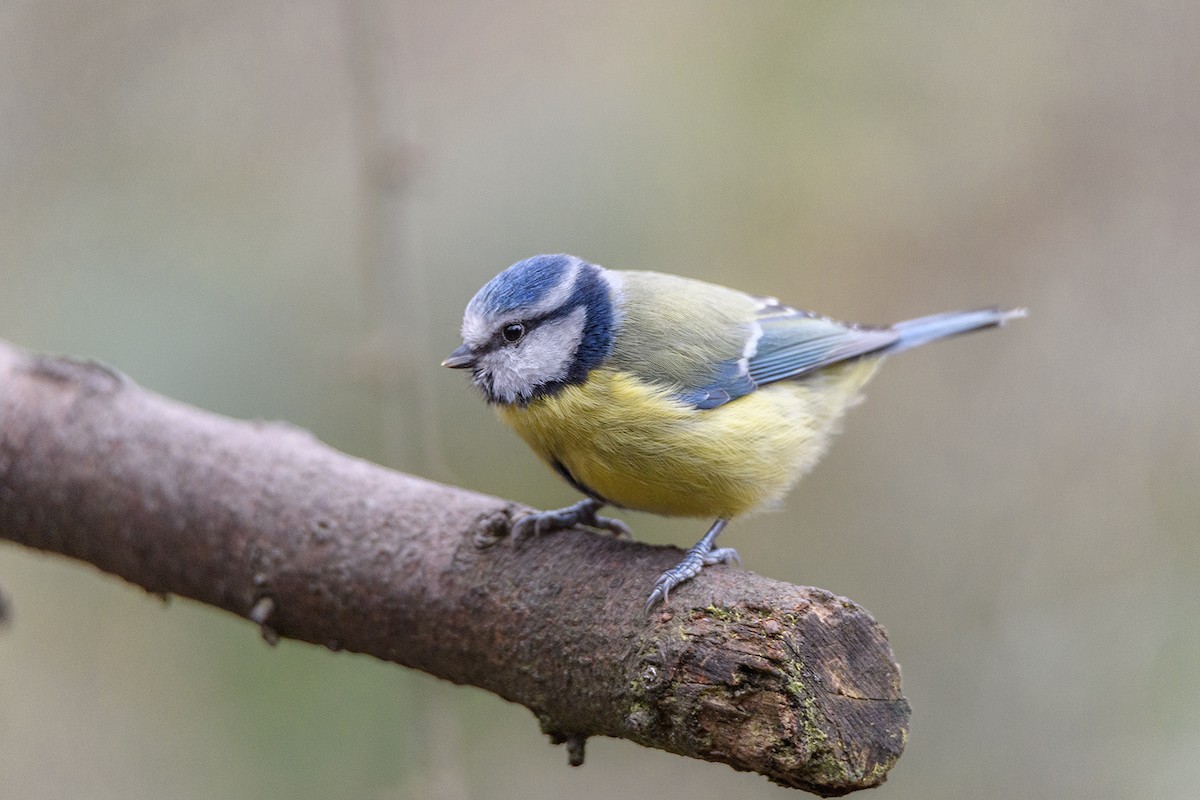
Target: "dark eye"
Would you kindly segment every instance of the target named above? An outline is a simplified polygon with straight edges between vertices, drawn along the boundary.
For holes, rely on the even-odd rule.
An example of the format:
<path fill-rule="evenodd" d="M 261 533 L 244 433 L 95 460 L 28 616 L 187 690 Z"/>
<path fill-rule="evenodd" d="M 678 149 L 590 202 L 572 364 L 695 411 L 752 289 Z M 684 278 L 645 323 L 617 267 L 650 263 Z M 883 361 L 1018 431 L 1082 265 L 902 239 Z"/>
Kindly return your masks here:
<path fill-rule="evenodd" d="M 522 323 L 511 323 L 503 327 L 501 333 L 506 342 L 511 343 L 516 343 L 524 336 L 526 329 Z"/>

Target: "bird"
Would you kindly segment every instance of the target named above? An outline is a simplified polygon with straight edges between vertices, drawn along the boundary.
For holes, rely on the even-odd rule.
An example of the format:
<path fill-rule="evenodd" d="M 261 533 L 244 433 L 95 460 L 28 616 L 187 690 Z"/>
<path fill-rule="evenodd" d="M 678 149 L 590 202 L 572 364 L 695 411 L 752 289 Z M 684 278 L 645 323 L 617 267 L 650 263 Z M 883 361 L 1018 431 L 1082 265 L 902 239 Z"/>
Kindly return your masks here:
<path fill-rule="evenodd" d="M 662 515 L 714 519 L 704 536 L 654 582 L 645 605 L 646 613 L 708 565 L 741 563 L 736 550 L 715 543 L 731 518 L 773 507 L 823 455 L 844 414 L 885 357 L 950 336 L 1001 325 L 1026 313 L 1025 309 L 986 308 L 925 316 L 886 326 L 849 324 L 783 304 L 778 300 L 672 274 L 607 269 L 568 254 L 544 254 L 518 261 L 487 282 L 467 304 L 461 324 L 462 344 L 441 362 L 444 367 L 467 370 L 487 402 L 548 466 L 585 497 L 568 508 L 529 513 L 512 524 L 514 537 L 542 534 L 580 525 L 627 538 L 631 531 L 623 521 L 597 513 L 606 506 Z"/>

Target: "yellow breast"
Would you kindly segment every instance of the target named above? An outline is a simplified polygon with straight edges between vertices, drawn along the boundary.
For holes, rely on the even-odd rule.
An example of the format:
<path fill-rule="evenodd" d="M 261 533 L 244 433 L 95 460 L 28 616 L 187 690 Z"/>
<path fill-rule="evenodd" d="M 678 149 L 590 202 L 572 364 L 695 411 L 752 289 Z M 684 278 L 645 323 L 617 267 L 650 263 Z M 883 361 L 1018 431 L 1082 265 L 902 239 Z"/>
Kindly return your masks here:
<path fill-rule="evenodd" d="M 864 359 L 819 372 L 801 381 L 775 383 L 714 409 L 699 411 L 676 400 L 667 390 L 646 384 L 626 373 L 602 369 L 593 371 L 584 385 L 571 387 L 523 406 L 498 406 L 499 415 L 548 463 L 567 471 L 573 480 L 606 501 L 622 507 L 666 515 L 729 518 L 777 500 L 820 458 L 841 416 L 878 365 L 878 359 Z"/>

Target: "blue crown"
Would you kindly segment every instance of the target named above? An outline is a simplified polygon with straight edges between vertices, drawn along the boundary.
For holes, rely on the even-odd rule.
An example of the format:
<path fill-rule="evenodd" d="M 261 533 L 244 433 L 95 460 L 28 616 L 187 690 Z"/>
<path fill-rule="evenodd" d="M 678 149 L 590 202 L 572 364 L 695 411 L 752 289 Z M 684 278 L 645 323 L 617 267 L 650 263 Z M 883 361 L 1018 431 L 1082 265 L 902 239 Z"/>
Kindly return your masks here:
<path fill-rule="evenodd" d="M 568 273 L 581 261 L 577 257 L 564 254 L 535 256 L 518 262 L 503 271 L 483 287 L 471 303 L 490 316 L 497 316 L 519 311 L 538 304 L 546 295 L 559 286 Z"/>

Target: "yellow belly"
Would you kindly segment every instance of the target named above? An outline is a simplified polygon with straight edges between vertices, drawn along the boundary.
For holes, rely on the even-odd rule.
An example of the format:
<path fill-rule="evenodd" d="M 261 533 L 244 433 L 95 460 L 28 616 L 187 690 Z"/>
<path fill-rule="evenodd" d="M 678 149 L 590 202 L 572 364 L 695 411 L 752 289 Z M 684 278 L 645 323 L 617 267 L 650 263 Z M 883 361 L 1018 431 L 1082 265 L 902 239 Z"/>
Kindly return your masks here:
<path fill-rule="evenodd" d="M 585 386 L 572 386 L 523 406 L 498 406 L 499 415 L 550 465 L 559 464 L 579 484 L 606 501 L 622 507 L 665 515 L 729 518 L 779 500 L 822 455 L 841 416 L 876 369 L 877 358 L 833 367 L 800 381 L 775 383 L 712 410 L 699 411 L 674 399 L 667 391 L 646 385 L 630 375 L 602 369 L 592 372 Z"/>

